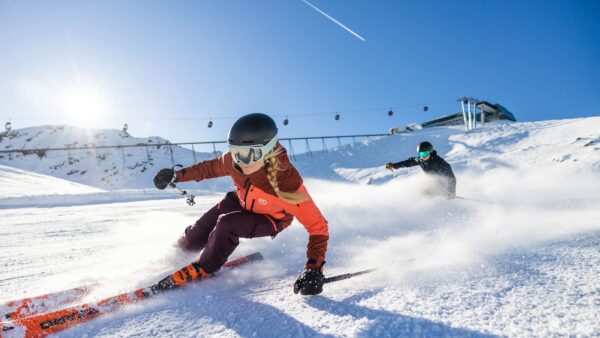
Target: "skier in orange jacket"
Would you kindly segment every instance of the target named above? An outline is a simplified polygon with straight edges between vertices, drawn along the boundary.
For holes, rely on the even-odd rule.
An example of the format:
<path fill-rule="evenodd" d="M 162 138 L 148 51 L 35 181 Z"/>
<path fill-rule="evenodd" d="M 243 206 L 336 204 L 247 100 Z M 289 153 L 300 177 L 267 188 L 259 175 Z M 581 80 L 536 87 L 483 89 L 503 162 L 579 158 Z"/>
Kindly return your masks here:
<path fill-rule="evenodd" d="M 228 136 L 229 150 L 217 158 L 205 161 L 178 171 L 170 168 L 162 169 L 154 176 L 154 183 L 158 189 L 165 189 L 170 183 L 177 182 L 196 181 L 225 176 L 231 176 L 236 190 L 226 194 L 225 198 L 207 212 L 193 225 L 188 227 L 179 241 L 179 246 L 186 250 L 202 251 L 199 261 L 201 272 L 207 274 L 217 271 L 227 260 L 239 243 L 239 237 L 248 238 L 270 236 L 274 237 L 290 225 L 295 217 L 303 224 L 309 234 L 307 250 L 307 260 L 304 270 L 294 285 L 294 292 L 304 295 L 312 295 L 321 293 L 324 282 L 323 268 L 329 235 L 327 222 L 314 202 L 303 184 L 303 180 L 288 158 L 286 151 L 278 141 L 276 123 L 266 114 L 255 113 L 244 116 L 237 120 L 231 128 Z"/>

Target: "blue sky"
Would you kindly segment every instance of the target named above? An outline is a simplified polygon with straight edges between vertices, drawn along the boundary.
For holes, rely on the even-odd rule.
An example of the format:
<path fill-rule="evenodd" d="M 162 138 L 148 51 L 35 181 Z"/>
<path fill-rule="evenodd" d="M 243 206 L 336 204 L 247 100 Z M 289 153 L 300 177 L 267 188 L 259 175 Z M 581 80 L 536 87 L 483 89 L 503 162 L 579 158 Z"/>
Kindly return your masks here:
<path fill-rule="evenodd" d="M 522 121 L 578 117 L 599 115 L 600 99 L 600 1 L 401 1 L 315 0 L 311 2 L 365 38 L 364 43 L 299 0 L 247 1 L 0 1 L 0 118 L 11 119 L 15 128 L 44 124 L 66 123 L 103 128 L 119 128 L 126 122 L 135 136 L 160 135 L 176 142 L 224 140 L 234 117 L 257 111 L 276 115 L 282 137 L 288 137 L 386 132 L 391 126 L 419 122 L 459 110 L 456 98 L 470 96 L 503 104 Z M 291 123 L 284 127 L 280 123 L 287 114 Z M 386 114 L 389 107 L 395 107 L 392 119 Z M 207 129 L 208 118 L 213 118 L 214 128 Z M 341 113 L 341 121 L 334 121 L 335 112 Z M 430 108 L 427 113 L 421 109 L 426 103 Z"/>

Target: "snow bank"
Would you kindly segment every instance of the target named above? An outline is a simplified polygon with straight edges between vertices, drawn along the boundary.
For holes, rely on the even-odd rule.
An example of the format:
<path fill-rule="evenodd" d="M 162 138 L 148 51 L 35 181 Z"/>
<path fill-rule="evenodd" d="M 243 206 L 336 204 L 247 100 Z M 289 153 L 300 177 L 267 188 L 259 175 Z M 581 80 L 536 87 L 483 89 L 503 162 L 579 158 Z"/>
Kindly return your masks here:
<path fill-rule="evenodd" d="M 155 189 L 124 189 L 108 191 L 76 183 L 46 175 L 37 174 L 32 172 L 0 165 L 0 202 L 0 209 L 40 207 L 57 207 L 112 203 L 118 203 L 136 201 L 170 199 L 179 199 L 183 198 L 179 192 L 173 189 L 169 189 L 162 191 Z M 215 194 L 211 191 L 201 190 L 187 190 L 191 194 L 198 196 L 205 196 Z"/>
<path fill-rule="evenodd" d="M 79 194 L 98 193 L 104 190 L 96 188 L 45 175 L 38 174 L 15 168 L 0 165 L 0 185 L 2 188 L 0 191 L 0 200 L 7 198 L 11 198 L 27 196 L 27 197 L 54 194 Z"/>
<path fill-rule="evenodd" d="M 30 196 L 26 195 L 15 197 L 0 198 L 0 209 L 25 208 L 61 207 L 113 203 L 120 203 L 138 201 L 154 200 L 175 199 L 186 199 L 179 192 L 171 189 L 163 191 L 159 191 L 155 189 L 121 189 L 123 190 L 104 191 L 100 192 L 76 193 L 42 194 Z M 188 193 L 197 196 L 213 195 L 215 192 L 202 190 L 188 190 Z"/>

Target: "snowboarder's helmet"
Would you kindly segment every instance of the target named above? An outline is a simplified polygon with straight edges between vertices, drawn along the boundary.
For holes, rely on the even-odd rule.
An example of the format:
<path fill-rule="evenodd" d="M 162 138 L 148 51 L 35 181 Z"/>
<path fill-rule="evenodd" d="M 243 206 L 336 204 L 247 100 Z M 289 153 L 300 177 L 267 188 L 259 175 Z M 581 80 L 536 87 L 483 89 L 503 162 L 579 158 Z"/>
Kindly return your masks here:
<path fill-rule="evenodd" d="M 274 149 L 278 141 L 277 136 L 278 129 L 273 119 L 267 115 L 260 113 L 252 113 L 244 116 L 238 119 L 233 125 L 229 131 L 228 138 L 229 147 L 234 161 L 239 164 L 251 164 L 257 162 Z"/>
<path fill-rule="evenodd" d="M 420 158 L 424 158 L 430 155 L 433 150 L 433 148 L 432 144 L 426 141 L 424 142 L 422 142 L 418 145 L 417 150 L 418 153 Z"/>

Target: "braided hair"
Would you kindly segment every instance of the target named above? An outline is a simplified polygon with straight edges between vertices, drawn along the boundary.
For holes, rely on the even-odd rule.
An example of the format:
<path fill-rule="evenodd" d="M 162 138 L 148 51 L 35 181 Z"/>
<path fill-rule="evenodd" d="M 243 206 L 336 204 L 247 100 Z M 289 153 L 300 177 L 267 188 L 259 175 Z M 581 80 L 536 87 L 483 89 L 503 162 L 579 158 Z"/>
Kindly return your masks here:
<path fill-rule="evenodd" d="M 304 202 L 309 198 L 305 194 L 294 192 L 284 192 L 279 189 L 279 183 L 277 180 L 277 172 L 286 169 L 279 169 L 279 161 L 276 157 L 283 152 L 283 148 L 279 143 L 274 150 L 265 156 L 265 160 L 267 163 L 267 177 L 269 182 L 273 188 L 278 197 L 288 203 L 293 204 L 298 204 Z"/>

